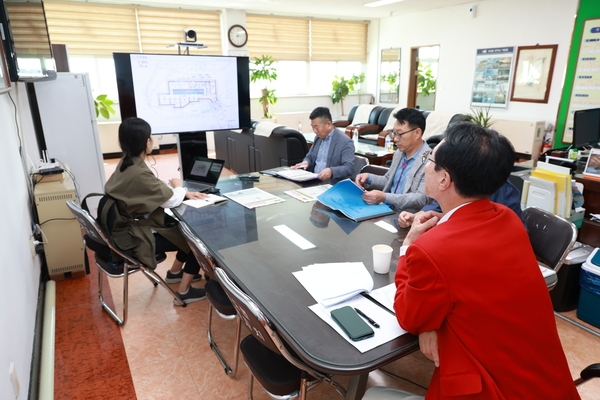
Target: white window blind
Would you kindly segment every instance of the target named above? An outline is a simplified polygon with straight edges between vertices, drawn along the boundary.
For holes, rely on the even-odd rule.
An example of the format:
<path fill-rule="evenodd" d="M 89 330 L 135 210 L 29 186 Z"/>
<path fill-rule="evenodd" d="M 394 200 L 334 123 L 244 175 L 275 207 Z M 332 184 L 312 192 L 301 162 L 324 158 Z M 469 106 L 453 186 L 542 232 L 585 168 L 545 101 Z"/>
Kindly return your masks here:
<path fill-rule="evenodd" d="M 42 7 L 38 4 L 26 3 L 5 3 L 10 20 L 11 29 L 15 43 L 15 53 L 20 54 L 39 54 L 44 55 L 49 53 L 46 31 L 46 26 Z"/>
<path fill-rule="evenodd" d="M 267 55 L 278 61 L 292 60 L 301 61 L 309 61 L 309 20 L 300 18 L 280 17 L 246 14 L 246 28 L 248 32 L 248 42 L 247 46 L 251 58 Z"/>
<path fill-rule="evenodd" d="M 177 53 L 177 43 L 184 41 L 183 33 L 185 29 L 194 29 L 197 33 L 198 43 L 204 43 L 209 48 L 196 50 L 191 48 L 190 54 L 222 54 L 219 13 L 189 10 L 123 6 L 107 6 L 87 3 L 83 4 L 44 2 L 51 42 L 55 44 L 66 44 L 70 55 L 111 56 L 113 52 Z"/>
<path fill-rule="evenodd" d="M 113 52 L 140 52 L 138 37 L 135 10 L 130 7 L 100 6 L 100 5 L 44 2 L 51 44 L 67 44 L 69 54 L 76 55 L 111 56 Z"/>
<path fill-rule="evenodd" d="M 177 46 L 167 48 L 167 46 L 184 41 L 184 29 L 192 29 L 196 31 L 197 41 L 209 47 L 205 49 L 196 49 L 190 46 L 190 54 L 207 54 L 222 55 L 220 25 L 220 13 L 189 10 L 146 8 L 138 8 L 138 18 L 140 30 L 141 44 L 143 53 L 170 53 L 177 54 Z M 182 54 L 185 48 L 181 48 Z"/>
<path fill-rule="evenodd" d="M 367 56 L 367 40 L 368 22 L 339 21 L 319 20 L 313 19 L 311 22 L 311 61 L 357 61 L 366 62 Z"/>

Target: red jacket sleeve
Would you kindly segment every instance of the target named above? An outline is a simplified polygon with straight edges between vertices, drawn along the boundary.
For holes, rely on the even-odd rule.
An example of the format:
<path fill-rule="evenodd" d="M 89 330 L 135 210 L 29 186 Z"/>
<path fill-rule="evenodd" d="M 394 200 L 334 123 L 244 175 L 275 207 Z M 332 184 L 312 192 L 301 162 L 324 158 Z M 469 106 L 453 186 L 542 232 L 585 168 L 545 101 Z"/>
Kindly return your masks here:
<path fill-rule="evenodd" d="M 408 248 L 405 256 L 400 257 L 395 279 L 397 289 L 395 297 L 394 306 L 397 318 L 401 327 L 413 334 L 418 334 L 440 328 L 441 324 L 452 308 L 452 297 L 448 289 L 446 281 L 437 266 L 418 244 L 413 243 Z"/>

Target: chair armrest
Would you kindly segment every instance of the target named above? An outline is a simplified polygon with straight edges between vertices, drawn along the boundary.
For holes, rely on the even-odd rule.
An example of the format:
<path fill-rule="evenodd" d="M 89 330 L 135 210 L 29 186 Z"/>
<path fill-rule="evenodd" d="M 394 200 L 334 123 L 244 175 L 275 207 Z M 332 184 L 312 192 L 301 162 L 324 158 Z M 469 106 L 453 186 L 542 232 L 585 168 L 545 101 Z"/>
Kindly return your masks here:
<path fill-rule="evenodd" d="M 346 134 L 352 138 L 354 128 L 358 130 L 359 137 L 363 135 L 374 134 L 381 132 L 383 126 L 375 124 L 359 124 L 355 125 L 350 125 L 346 127 Z"/>
<path fill-rule="evenodd" d="M 385 147 L 385 139 L 390 133 L 390 131 L 381 131 L 378 136 L 377 143 L 377 145 L 381 147 Z"/>
<path fill-rule="evenodd" d="M 347 120 L 335 120 L 332 122 L 335 127 L 347 127 L 349 124 L 350 126 L 351 121 Z"/>
<path fill-rule="evenodd" d="M 593 378 L 595 378 L 600 377 L 600 363 L 595 363 L 597 364 L 592 364 L 587 367 L 583 370 L 582 370 L 580 374 L 580 378 L 575 381 L 576 386 L 577 385 Z"/>

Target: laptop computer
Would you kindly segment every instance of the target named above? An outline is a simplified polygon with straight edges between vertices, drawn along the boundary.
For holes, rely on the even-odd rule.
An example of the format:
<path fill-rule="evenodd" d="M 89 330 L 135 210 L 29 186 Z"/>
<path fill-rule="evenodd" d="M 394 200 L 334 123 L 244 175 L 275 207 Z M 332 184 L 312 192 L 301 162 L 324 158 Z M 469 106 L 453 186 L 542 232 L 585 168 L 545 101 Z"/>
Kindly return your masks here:
<path fill-rule="evenodd" d="M 191 164 L 190 168 L 184 176 L 184 180 L 183 185 L 191 191 L 205 192 L 216 186 L 222 171 L 224 164 L 224 160 L 213 159 L 205 158 L 207 157 L 196 156 Z"/>

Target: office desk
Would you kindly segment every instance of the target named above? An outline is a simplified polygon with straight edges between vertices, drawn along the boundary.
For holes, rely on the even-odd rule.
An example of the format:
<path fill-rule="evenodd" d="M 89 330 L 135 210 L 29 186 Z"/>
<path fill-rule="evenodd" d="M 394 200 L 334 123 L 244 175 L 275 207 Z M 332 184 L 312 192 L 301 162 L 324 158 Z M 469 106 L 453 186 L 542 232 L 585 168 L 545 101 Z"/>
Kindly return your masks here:
<path fill-rule="evenodd" d="M 285 202 L 249 210 L 230 200 L 222 204 L 198 209 L 182 205 L 173 211 L 185 220 L 206 245 L 218 263 L 262 309 L 271 319 L 280 335 L 307 364 L 323 372 L 352 376 L 346 399 L 360 399 L 365 389 L 368 372 L 418 350 L 417 337 L 407 334 L 363 354 L 362 354 L 308 308 L 316 302 L 291 273 L 313 263 L 362 261 L 373 276 L 375 289 L 393 282 L 399 246 L 407 231 L 401 230 L 396 235 L 374 225 L 375 219 L 358 223 L 332 214 L 318 202 L 303 203 L 282 192 L 299 187 L 293 182 L 262 175 L 258 183 L 240 181 L 236 178 L 221 180 L 218 185 L 223 193 L 255 186 L 284 198 Z M 390 244 L 394 249 L 391 272 L 385 276 L 372 273 L 372 249 L 373 244 Z M 272 227 L 282 224 L 287 226 L 314 244 L 316 248 L 303 251 Z M 387 217 L 390 223 L 395 224 L 396 215 Z"/>

